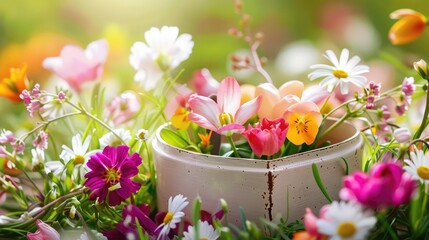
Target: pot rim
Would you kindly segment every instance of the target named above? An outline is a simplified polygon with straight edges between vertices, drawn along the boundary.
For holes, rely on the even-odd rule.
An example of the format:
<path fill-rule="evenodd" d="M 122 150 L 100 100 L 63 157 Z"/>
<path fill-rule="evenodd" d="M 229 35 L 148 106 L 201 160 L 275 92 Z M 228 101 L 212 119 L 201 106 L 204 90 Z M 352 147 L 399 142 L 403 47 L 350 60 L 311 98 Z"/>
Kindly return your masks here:
<path fill-rule="evenodd" d="M 165 123 L 159 126 L 156 131 L 156 135 L 154 141 L 158 141 L 162 146 L 162 148 L 175 151 L 179 154 L 191 154 L 200 159 L 208 159 L 209 156 L 212 160 L 220 161 L 227 158 L 230 161 L 235 162 L 239 161 L 246 162 L 258 162 L 269 163 L 291 159 L 305 155 L 311 155 L 309 154 L 317 155 L 316 153 L 324 152 L 332 148 L 338 148 L 345 144 L 347 144 L 352 141 L 358 139 L 360 132 L 353 124 L 345 120 L 342 124 L 346 124 L 352 129 L 354 130 L 354 134 L 351 136 L 341 141 L 327 146 L 314 149 L 304 152 L 294 154 L 285 156 L 278 158 L 269 160 L 261 159 L 243 158 L 229 157 L 225 157 L 218 155 L 214 155 L 195 152 L 173 146 L 169 144 L 161 137 L 160 133 L 162 129 L 170 125 L 172 123 Z M 336 118 L 326 118 L 330 121 L 334 121 L 339 120 Z"/>

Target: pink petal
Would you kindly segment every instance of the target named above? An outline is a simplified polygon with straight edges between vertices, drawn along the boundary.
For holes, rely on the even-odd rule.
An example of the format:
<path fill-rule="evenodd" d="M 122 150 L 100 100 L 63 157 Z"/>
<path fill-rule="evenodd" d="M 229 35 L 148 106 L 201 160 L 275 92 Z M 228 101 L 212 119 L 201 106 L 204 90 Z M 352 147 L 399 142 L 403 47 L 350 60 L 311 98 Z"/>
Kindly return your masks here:
<path fill-rule="evenodd" d="M 247 102 L 240 107 L 234 117 L 235 121 L 235 123 L 242 125 L 251 117 L 257 113 L 261 105 L 262 99 L 262 98 L 263 97 L 259 96 L 254 99 L 250 100 L 252 101 Z"/>
<path fill-rule="evenodd" d="M 245 127 L 239 124 L 228 124 L 218 129 L 216 132 L 221 135 L 230 136 L 235 133 L 237 133 L 239 134 L 245 131 Z"/>
<path fill-rule="evenodd" d="M 293 105 L 300 102 L 300 100 L 297 96 L 293 95 L 288 95 L 284 97 L 273 107 L 272 114 L 271 113 L 272 118 L 271 119 L 281 118 L 286 110 Z"/>
<path fill-rule="evenodd" d="M 104 64 L 106 60 L 108 51 L 108 44 L 106 39 L 101 39 L 90 43 L 87 47 L 85 51 L 85 54 L 88 60 L 97 64 Z"/>
<path fill-rule="evenodd" d="M 195 94 L 190 96 L 188 103 L 193 112 L 188 115 L 190 121 L 194 122 L 200 126 L 213 131 L 218 131 L 216 130 L 222 126 L 219 119 L 220 111 L 217 104 L 211 99 L 207 97 L 201 96 Z"/>
<path fill-rule="evenodd" d="M 238 83 L 235 79 L 231 77 L 226 77 L 221 83 L 218 90 L 217 95 L 217 102 L 221 113 L 226 112 L 224 113 L 229 113 L 233 115 L 235 115 L 237 111 L 240 106 L 240 97 L 241 99 L 240 87 Z"/>

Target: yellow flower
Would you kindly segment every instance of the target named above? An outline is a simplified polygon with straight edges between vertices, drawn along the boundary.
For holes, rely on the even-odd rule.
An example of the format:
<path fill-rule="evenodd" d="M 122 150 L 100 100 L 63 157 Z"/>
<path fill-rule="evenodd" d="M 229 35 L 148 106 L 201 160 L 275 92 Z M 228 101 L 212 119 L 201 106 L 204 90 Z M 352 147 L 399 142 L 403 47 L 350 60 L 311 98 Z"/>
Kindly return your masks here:
<path fill-rule="evenodd" d="M 422 14 L 416 11 L 409 9 L 400 9 L 391 13 L 390 16 L 393 19 L 399 19 L 391 28 L 389 32 L 389 38 L 391 42 L 395 45 L 405 44 L 414 41 L 418 37 L 419 37 L 426 27 L 427 21 L 426 17 Z"/>
<path fill-rule="evenodd" d="M 4 79 L 0 81 L 0 96 L 1 96 L 5 97 L 12 101 L 16 102 L 20 101 L 20 97 L 19 96 L 23 90 L 28 89 L 29 87 L 29 83 L 26 74 L 27 67 L 28 66 L 24 65 L 22 67 L 18 68 L 10 68 L 10 77 L 8 78 L 4 78 Z"/>
<path fill-rule="evenodd" d="M 186 130 L 189 126 L 190 125 L 190 121 L 188 117 L 189 111 L 185 108 L 178 108 L 175 113 L 172 117 L 170 121 L 171 121 L 172 125 L 178 129 L 182 130 Z"/>
<path fill-rule="evenodd" d="M 287 139 L 291 142 L 296 145 L 300 145 L 304 143 L 304 142 L 308 145 L 312 144 L 315 140 L 322 120 L 322 116 L 318 107 L 315 103 L 311 102 L 300 102 L 290 107 L 286 112 L 284 116 L 285 120 L 289 125 L 287 135 Z"/>

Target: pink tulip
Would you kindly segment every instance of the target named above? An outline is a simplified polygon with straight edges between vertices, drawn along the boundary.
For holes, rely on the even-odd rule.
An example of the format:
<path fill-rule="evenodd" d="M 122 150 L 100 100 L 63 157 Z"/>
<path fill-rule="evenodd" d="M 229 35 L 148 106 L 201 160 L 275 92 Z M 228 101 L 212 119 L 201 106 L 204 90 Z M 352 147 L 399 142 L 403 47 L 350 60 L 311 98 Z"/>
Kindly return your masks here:
<path fill-rule="evenodd" d="M 340 198 L 347 201 L 348 200 L 355 201 L 367 207 L 376 208 L 391 206 L 397 207 L 402 204 L 409 202 L 415 191 L 417 186 L 417 184 L 408 173 L 405 173 L 399 164 L 394 162 L 389 162 L 385 163 L 376 163 L 371 169 L 369 173 L 359 172 L 354 173 L 353 175 L 347 176 L 343 179 L 343 187 L 340 192 Z"/>
<path fill-rule="evenodd" d="M 249 124 L 248 128 L 243 134 L 247 139 L 254 153 L 259 157 L 263 155 L 269 156 L 273 155 L 279 151 L 285 141 L 286 135 L 288 129 L 288 125 L 283 118 L 278 118 L 272 121 L 266 118 L 263 118 L 262 123 L 258 123 L 252 128 Z"/>
<path fill-rule="evenodd" d="M 85 50 L 75 45 L 67 45 L 62 50 L 59 57 L 52 57 L 46 58 L 43 62 L 43 67 L 53 72 L 63 79 L 67 81 L 71 88 L 72 88 L 78 92 L 81 90 L 81 84 L 86 81 L 90 81 L 98 79 L 101 75 L 103 71 L 103 66 L 106 60 L 108 47 L 106 39 L 102 39 L 90 43 Z"/>
<path fill-rule="evenodd" d="M 241 93 L 239 84 L 233 77 L 226 77 L 221 83 L 217 92 L 217 103 L 212 99 L 207 97 L 194 94 L 190 96 L 188 103 L 192 111 L 189 115 L 189 120 L 204 128 L 211 130 L 223 135 L 230 136 L 234 133 L 241 133 L 246 129 L 243 125 L 249 118 L 256 114 L 261 104 L 261 98 L 260 96 L 240 106 Z"/>
<path fill-rule="evenodd" d="M 30 240 L 60 240 L 60 236 L 58 232 L 53 228 L 39 219 L 36 222 L 38 230 L 34 233 L 27 233 L 27 239 Z"/>
<path fill-rule="evenodd" d="M 213 78 L 211 74 L 208 69 L 202 69 L 200 70 L 195 72 L 194 74 L 194 78 L 191 82 L 191 86 L 192 84 L 199 95 L 210 97 L 209 96 L 216 93 L 219 87 L 219 82 Z"/>

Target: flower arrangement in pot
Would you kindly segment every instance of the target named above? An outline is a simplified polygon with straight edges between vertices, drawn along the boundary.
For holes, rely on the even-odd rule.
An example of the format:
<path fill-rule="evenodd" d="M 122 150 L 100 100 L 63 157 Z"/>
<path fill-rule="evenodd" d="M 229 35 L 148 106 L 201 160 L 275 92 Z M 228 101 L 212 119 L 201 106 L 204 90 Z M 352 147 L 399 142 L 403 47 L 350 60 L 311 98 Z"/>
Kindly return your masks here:
<path fill-rule="evenodd" d="M 232 35 L 246 41 L 250 48 L 250 56 L 232 55 L 232 68 L 256 70 L 261 75 L 258 84 L 244 83 L 241 78 L 225 77 L 218 83 L 207 69 L 197 71 L 191 84 L 194 90 L 178 83 L 182 72 L 175 69 L 191 55 L 194 43 L 190 34 L 180 34 L 177 27 L 152 28 L 145 33 L 145 42 L 136 42 L 131 48 L 129 63 L 136 71 L 134 79 L 140 86 L 111 94 L 111 82 L 98 80 L 109 73 L 103 73 L 108 55 L 108 40 L 95 40 L 84 49 L 76 45 L 66 45 L 57 57 L 48 57 L 40 64 L 67 84 L 50 91 L 49 82 L 32 83 L 27 79 L 25 66 L 10 69 L 10 75 L 0 82 L 0 95 L 16 103 L 30 117 L 21 124 L 19 117 L 13 118 L 15 129 L 1 129 L 0 134 L 0 157 L 1 161 L 0 192 L 0 238 L 57 239 L 229 239 L 237 238 L 250 239 L 310 239 L 421 238 L 427 235 L 429 221 L 427 216 L 429 167 L 427 138 L 429 121 L 428 66 L 423 60 L 415 62 L 412 77 L 406 77 L 400 85 L 384 91 L 380 83 L 366 80 L 370 69 L 346 49 L 336 52 L 327 49 L 324 56 L 331 63 L 308 66 L 309 81 L 320 79 L 320 84 L 310 84 L 295 80 L 282 82 L 278 88 L 264 67 L 264 58 L 259 57 L 258 48 L 263 39 L 262 34 L 251 35 L 248 16 L 243 13 L 241 3 L 236 0 L 235 7 L 241 18 L 242 28 L 229 30 Z M 421 33 L 427 21 L 423 15 L 411 10 L 400 10 L 391 16 L 401 18 L 388 35 L 394 44 L 410 42 Z M 404 128 L 396 117 L 421 120 L 416 128 Z M 413 113 L 412 101 L 419 101 L 419 97 L 425 97 L 425 104 L 415 104 L 419 115 L 406 118 L 405 113 Z"/>

